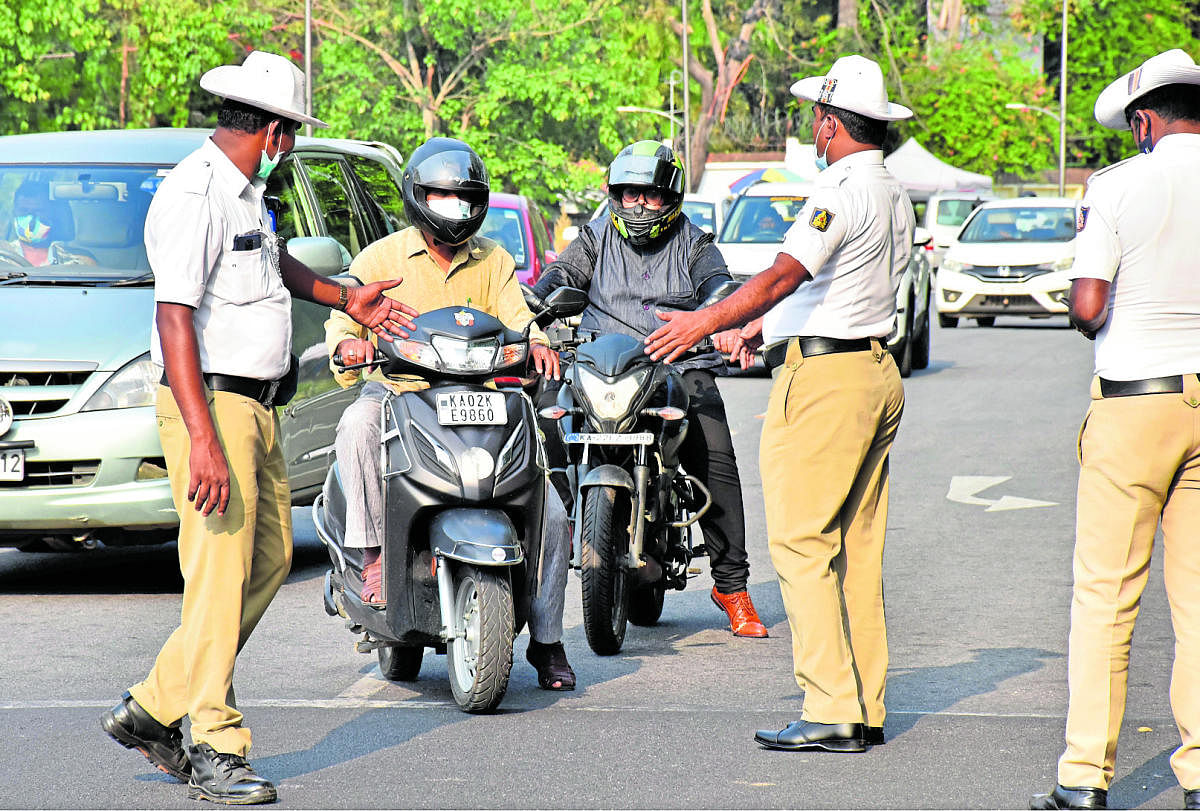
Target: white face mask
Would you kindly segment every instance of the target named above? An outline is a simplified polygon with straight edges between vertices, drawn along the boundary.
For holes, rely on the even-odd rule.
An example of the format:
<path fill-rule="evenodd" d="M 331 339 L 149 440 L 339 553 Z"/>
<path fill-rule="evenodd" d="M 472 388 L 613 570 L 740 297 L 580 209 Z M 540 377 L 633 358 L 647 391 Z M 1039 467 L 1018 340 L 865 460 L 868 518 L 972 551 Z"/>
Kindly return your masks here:
<path fill-rule="evenodd" d="M 824 171 L 828 166 L 828 150 L 832 139 L 833 133 L 831 133 L 830 138 L 826 142 L 824 149 L 821 154 L 817 155 L 814 161 L 818 171 Z M 825 121 L 831 120 L 827 117 L 822 123 L 817 133 L 818 138 L 825 128 Z M 814 144 L 815 147 L 815 139 Z"/>
<path fill-rule="evenodd" d="M 426 203 L 428 208 L 434 213 L 451 220 L 466 220 L 470 215 L 471 206 L 469 202 L 456 197 L 447 197 L 436 199 L 427 199 Z"/>

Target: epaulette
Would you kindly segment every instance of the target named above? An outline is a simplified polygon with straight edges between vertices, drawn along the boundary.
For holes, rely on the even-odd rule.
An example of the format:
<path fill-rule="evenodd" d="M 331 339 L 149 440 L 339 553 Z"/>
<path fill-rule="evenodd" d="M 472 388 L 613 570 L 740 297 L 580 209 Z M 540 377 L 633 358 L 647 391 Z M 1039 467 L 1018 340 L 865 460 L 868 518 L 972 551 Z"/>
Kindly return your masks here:
<path fill-rule="evenodd" d="M 214 169 L 209 161 L 201 160 L 198 166 L 186 166 L 186 174 L 178 180 L 180 192 L 201 195 L 206 195 L 214 173 Z"/>
<path fill-rule="evenodd" d="M 1146 156 L 1138 154 L 1104 167 L 1095 171 L 1087 178 L 1086 185 L 1090 186 L 1093 181 L 1101 176 L 1111 172 L 1116 169 L 1132 163 Z"/>

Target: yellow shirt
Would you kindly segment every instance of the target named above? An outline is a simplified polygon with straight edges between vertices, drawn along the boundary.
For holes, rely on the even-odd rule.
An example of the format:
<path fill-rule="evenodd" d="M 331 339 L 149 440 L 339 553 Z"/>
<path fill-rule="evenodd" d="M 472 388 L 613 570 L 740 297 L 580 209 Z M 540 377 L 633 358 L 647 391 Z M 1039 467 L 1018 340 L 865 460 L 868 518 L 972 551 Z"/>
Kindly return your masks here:
<path fill-rule="evenodd" d="M 350 273 L 365 284 L 403 277 L 401 284 L 387 291 L 386 295 L 404 303 L 421 313 L 452 306 L 468 306 L 496 317 L 510 329 L 522 331 L 534 316 L 526 304 L 514 271 L 514 259 L 504 248 L 492 240 L 476 236 L 458 248 L 448 271 L 443 271 L 432 255 L 419 229 L 412 226 L 372 243 L 358 254 L 350 268 Z M 325 324 L 327 349 L 331 357 L 342 340 L 349 338 L 367 338 L 377 345 L 377 336 L 341 311 L 333 310 Z M 419 377 L 410 376 L 388 379 L 376 367 L 366 375 L 366 379 L 381 382 L 398 393 L 426 388 L 428 384 Z M 353 385 L 360 377 L 360 369 L 339 373 L 331 362 L 334 378 L 343 388 Z M 534 324 L 530 333 L 531 342 L 548 344 L 545 334 Z"/>

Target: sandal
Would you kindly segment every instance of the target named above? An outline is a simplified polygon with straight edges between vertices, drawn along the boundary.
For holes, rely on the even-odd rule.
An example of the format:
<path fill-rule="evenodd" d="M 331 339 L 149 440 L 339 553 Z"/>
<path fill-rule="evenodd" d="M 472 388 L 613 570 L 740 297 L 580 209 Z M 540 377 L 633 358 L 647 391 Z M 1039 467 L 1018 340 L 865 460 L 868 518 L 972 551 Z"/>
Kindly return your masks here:
<path fill-rule="evenodd" d="M 386 606 L 386 601 L 382 599 L 382 557 L 379 548 L 364 548 L 362 576 L 363 586 L 361 594 L 361 598 L 364 605 L 374 608 L 382 608 Z"/>
<path fill-rule="evenodd" d="M 576 684 L 576 676 L 567 659 L 562 643 L 543 644 L 531 639 L 526 654 L 527 659 L 537 670 L 539 687 L 544 690 L 559 691 L 574 691 Z"/>

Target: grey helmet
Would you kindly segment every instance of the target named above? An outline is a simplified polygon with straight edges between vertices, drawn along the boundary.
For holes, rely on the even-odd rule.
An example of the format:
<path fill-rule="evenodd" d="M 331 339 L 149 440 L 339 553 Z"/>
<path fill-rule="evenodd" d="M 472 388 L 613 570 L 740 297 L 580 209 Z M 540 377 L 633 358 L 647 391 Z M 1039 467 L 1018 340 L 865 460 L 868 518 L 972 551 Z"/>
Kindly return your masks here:
<path fill-rule="evenodd" d="M 666 234 L 680 217 L 685 186 L 684 166 L 671 148 L 656 141 L 647 140 L 633 143 L 621 150 L 610 165 L 607 175 L 610 219 L 620 234 L 635 245 L 647 244 Z M 641 205 L 625 209 L 621 200 L 624 186 L 654 187 L 664 195 L 662 209 L 652 210 Z"/>

